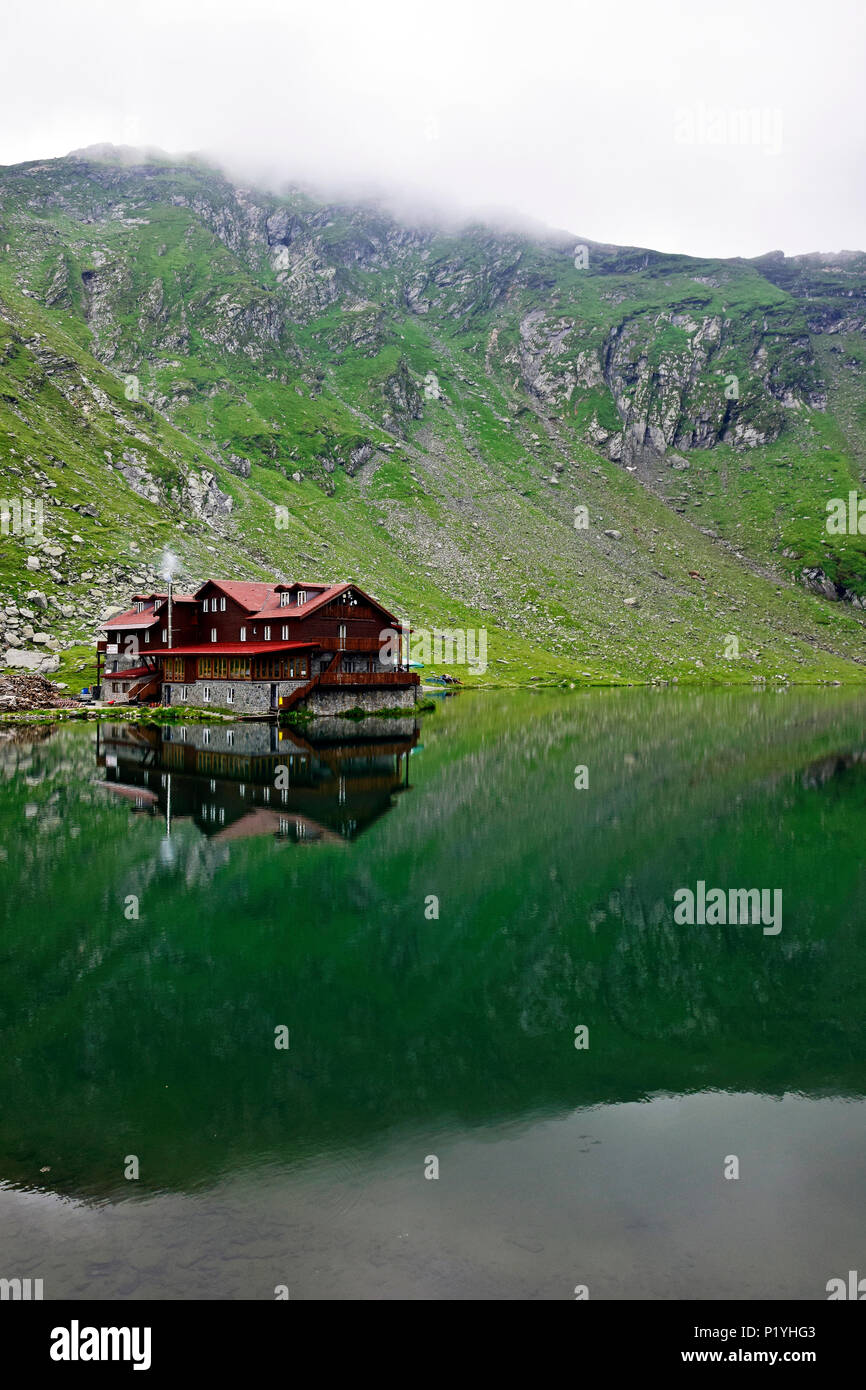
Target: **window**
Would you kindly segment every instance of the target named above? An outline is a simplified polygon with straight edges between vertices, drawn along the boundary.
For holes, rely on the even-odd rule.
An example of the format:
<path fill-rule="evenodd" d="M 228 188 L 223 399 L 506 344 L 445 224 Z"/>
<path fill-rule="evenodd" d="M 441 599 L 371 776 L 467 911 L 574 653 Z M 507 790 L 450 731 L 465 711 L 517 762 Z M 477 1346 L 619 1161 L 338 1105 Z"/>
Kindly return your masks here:
<path fill-rule="evenodd" d="M 220 603 L 220 607 L 221 611 L 226 611 L 226 598 L 221 596 Z"/>
<path fill-rule="evenodd" d="M 297 596 L 297 601 L 298 605 L 306 604 L 307 596 L 306 591 L 302 590 L 299 590 Z"/>
<path fill-rule="evenodd" d="M 240 628 L 239 635 L 239 640 L 244 643 L 247 639 L 247 630 L 245 626 Z"/>
<path fill-rule="evenodd" d="M 176 691 L 177 697 L 181 702 L 185 701 L 186 697 L 186 690 L 185 686 L 178 686 Z"/>
<path fill-rule="evenodd" d="M 203 731 L 203 744 L 210 744 L 210 730 L 206 727 Z M 211 782 L 211 791 L 215 793 L 215 784 L 213 780 Z M 206 692 L 206 697 L 207 699 L 208 692 Z"/>
<path fill-rule="evenodd" d="M 284 624 L 281 628 L 281 638 L 284 642 L 289 640 L 289 624 Z"/>
<path fill-rule="evenodd" d="M 211 691 L 209 686 L 205 686 L 203 689 L 203 699 L 205 702 L 209 702 L 211 697 Z"/>
<path fill-rule="evenodd" d="M 291 600 L 291 593 L 284 591 L 280 593 L 280 607 L 287 606 Z"/>
<path fill-rule="evenodd" d="M 213 673 L 213 660 L 210 658 L 200 658 L 197 663 L 197 675 L 199 679 L 210 677 Z"/>
<path fill-rule="evenodd" d="M 309 671 L 308 656 L 294 657 L 282 656 L 256 658 L 252 664 L 252 679 L 259 681 L 269 680 L 274 681 L 289 679 L 308 679 Z"/>
<path fill-rule="evenodd" d="M 271 641 L 271 628 L 268 624 L 264 628 L 264 641 Z"/>
<path fill-rule="evenodd" d="M 250 658 L 232 657 L 229 661 L 229 676 L 234 679 L 248 679 L 250 675 Z"/>
<path fill-rule="evenodd" d="M 203 602 L 203 612 L 207 613 L 209 610 L 209 600 L 205 599 Z"/>
<path fill-rule="evenodd" d="M 164 644 L 168 641 L 167 627 L 162 630 L 162 641 Z"/>
<path fill-rule="evenodd" d="M 149 644 L 150 642 L 150 632 L 148 629 L 145 633 L 145 643 Z"/>
<path fill-rule="evenodd" d="M 234 687 L 228 687 L 226 693 L 227 703 L 231 704 L 234 703 Z"/>
<path fill-rule="evenodd" d="M 216 679 L 225 679 L 227 675 L 227 658 L 222 657 L 218 657 L 213 659 L 213 674 Z"/>
<path fill-rule="evenodd" d="M 234 743 L 234 733 L 232 730 L 228 730 L 226 734 L 226 742 L 228 747 L 232 747 Z"/>
<path fill-rule="evenodd" d="M 342 623 L 339 626 L 339 645 L 342 650 L 345 646 L 347 631 L 346 624 Z"/>
<path fill-rule="evenodd" d="M 211 632 L 211 642 L 214 643 L 217 641 L 217 629 L 212 627 Z"/>

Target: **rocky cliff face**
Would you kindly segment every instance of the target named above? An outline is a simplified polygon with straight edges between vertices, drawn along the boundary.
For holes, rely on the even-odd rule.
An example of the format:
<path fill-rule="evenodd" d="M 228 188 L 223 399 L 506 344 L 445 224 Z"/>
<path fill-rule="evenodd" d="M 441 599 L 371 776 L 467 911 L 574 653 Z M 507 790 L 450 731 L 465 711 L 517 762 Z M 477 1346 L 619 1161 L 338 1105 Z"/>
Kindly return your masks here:
<path fill-rule="evenodd" d="M 582 244 L 580 259 L 560 237 L 543 244 L 477 227 L 456 236 L 402 226 L 375 210 L 319 205 L 297 192 L 280 199 L 237 187 L 213 170 L 148 163 L 119 166 L 83 155 L 7 172 L 1 189 L 10 234 L 26 230 L 29 242 L 17 283 L 50 307 L 77 304 L 93 333 L 95 353 L 107 365 L 152 377 L 177 358 L 244 359 L 265 371 L 289 364 L 303 372 L 303 330 L 315 322 L 321 352 L 379 354 L 402 316 L 435 328 L 495 335 L 484 368 L 513 378 L 517 388 L 560 415 L 597 390 L 616 412 L 592 410 L 584 422 L 590 438 L 623 464 L 673 448 L 709 448 L 722 441 L 747 449 L 778 438 L 791 411 L 822 407 L 824 385 L 812 351 L 810 332 L 862 331 L 866 298 L 866 260 L 854 256 L 843 266 L 769 258 L 755 264 L 708 263 Z M 186 392 L 160 392 L 151 380 L 149 398 L 169 413 L 190 403 Z M 214 240 L 222 252 L 209 267 L 200 260 Z M 393 380 L 383 382 L 386 413 Z"/>

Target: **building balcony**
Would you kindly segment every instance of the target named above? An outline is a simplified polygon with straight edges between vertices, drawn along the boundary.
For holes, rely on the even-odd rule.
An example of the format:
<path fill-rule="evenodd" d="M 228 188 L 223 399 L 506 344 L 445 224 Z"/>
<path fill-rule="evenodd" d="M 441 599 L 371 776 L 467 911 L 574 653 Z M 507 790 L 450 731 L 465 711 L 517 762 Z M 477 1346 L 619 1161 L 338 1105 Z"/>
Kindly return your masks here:
<path fill-rule="evenodd" d="M 344 652 L 378 653 L 382 645 L 378 638 L 372 637 L 353 638 L 348 637 L 342 640 L 333 639 L 334 649 Z M 328 646 L 331 639 L 322 639 L 321 643 L 322 647 Z"/>

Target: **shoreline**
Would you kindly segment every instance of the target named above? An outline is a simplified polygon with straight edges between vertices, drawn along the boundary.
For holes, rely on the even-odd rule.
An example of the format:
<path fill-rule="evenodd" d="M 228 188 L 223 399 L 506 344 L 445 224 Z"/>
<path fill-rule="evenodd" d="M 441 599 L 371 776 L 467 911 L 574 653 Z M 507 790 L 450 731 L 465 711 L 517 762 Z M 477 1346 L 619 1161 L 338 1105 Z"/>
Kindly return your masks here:
<path fill-rule="evenodd" d="M 438 703 L 436 698 L 452 698 L 457 695 L 507 691 L 554 691 L 563 692 L 599 690 L 648 689 L 703 692 L 714 690 L 741 690 L 753 693 L 798 689 L 848 689 L 866 685 L 866 675 L 862 681 L 823 680 L 795 681 L 779 677 L 755 677 L 748 681 L 724 682 L 716 680 L 688 681 L 650 679 L 644 680 L 543 681 L 534 679 L 524 682 L 462 686 L 458 689 L 431 692 L 413 707 L 396 711 L 392 709 L 366 710 L 357 707 L 334 715 L 325 716 L 298 710 L 281 721 L 287 726 L 306 725 L 326 716 L 358 721 L 368 718 L 401 717 L 434 712 Z M 210 723 L 281 722 L 278 716 L 271 720 L 269 716 L 243 717 L 226 710 L 168 706 L 141 709 L 122 706 L 86 706 L 79 709 L 49 708 L 0 712 L 0 725 L 9 724 L 113 721 L 148 724 L 160 726 L 181 723 Z"/>

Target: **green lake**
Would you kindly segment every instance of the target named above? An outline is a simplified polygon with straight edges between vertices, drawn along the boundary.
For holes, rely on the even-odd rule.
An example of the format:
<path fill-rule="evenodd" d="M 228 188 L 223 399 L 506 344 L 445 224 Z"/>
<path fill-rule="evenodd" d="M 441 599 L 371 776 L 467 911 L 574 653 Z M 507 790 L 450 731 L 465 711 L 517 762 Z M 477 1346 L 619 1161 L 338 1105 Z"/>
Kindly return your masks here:
<path fill-rule="evenodd" d="M 866 693 L 845 689 L 685 692 L 669 690 L 463 693 L 416 720 L 318 721 L 306 734 L 250 723 L 151 730 L 111 722 L 22 731 L 0 744 L 0 1277 L 43 1278 L 45 1298 L 271 1299 L 282 1285 L 293 1299 L 570 1299 L 585 1285 L 591 1299 L 825 1299 L 827 1280 L 866 1269 Z M 782 890 L 783 930 L 767 935 L 760 925 L 677 925 L 673 894 L 702 881 L 709 887 Z"/>

